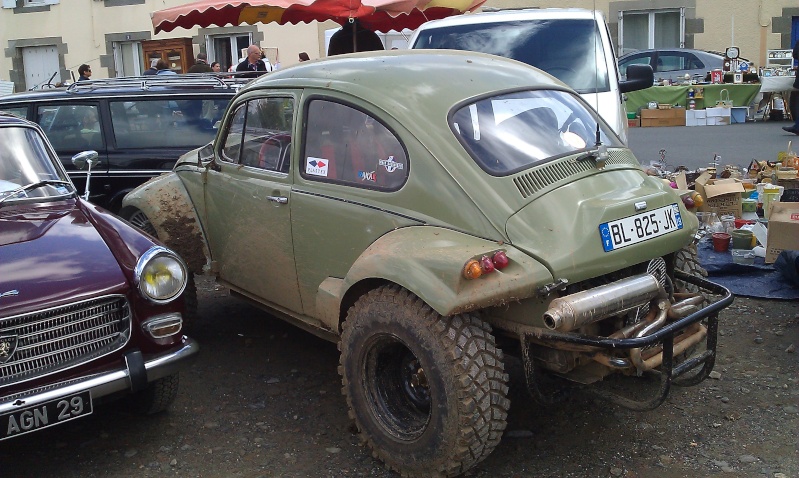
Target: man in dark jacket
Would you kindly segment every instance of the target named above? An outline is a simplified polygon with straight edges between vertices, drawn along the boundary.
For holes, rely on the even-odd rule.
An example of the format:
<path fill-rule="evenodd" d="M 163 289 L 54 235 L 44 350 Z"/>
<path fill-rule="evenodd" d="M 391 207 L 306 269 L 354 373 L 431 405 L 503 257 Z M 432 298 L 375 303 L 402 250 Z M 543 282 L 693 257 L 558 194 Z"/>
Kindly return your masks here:
<path fill-rule="evenodd" d="M 188 73 L 200 73 L 213 72 L 210 66 L 207 62 L 207 57 L 205 53 L 198 53 L 195 64 L 189 68 Z"/>
<path fill-rule="evenodd" d="M 781 129 L 794 134 L 799 135 L 799 67 L 795 67 L 795 74 L 796 74 L 793 86 L 794 89 L 791 93 L 789 99 L 789 110 L 795 123 L 791 126 L 785 126 Z M 792 55 L 794 62 L 799 62 L 799 40 L 797 40 L 793 48 Z"/>
<path fill-rule="evenodd" d="M 247 56 L 236 68 L 236 72 L 254 72 L 247 75 L 242 75 L 240 76 L 255 77 L 261 74 L 256 72 L 267 72 L 268 71 L 266 64 L 262 58 L 261 48 L 256 45 L 250 45 L 247 50 Z"/>
<path fill-rule="evenodd" d="M 152 59 L 151 60 L 151 67 L 142 74 L 146 76 L 155 75 L 156 75 L 158 70 L 157 69 L 157 64 L 159 60 L 158 58 L 154 58 Z"/>

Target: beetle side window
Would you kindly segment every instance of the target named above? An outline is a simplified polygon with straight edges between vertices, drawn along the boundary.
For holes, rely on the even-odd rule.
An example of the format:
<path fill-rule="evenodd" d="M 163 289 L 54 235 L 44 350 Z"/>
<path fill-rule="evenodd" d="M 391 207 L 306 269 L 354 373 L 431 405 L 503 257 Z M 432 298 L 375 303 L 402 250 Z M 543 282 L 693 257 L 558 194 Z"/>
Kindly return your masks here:
<path fill-rule="evenodd" d="M 305 148 L 301 174 L 308 179 L 329 180 L 353 186 L 381 190 L 395 190 L 400 188 L 408 177 L 409 167 L 407 155 L 402 145 L 394 133 L 376 119 L 364 112 L 343 104 L 322 100 L 312 100 L 308 108 Z"/>
<path fill-rule="evenodd" d="M 96 105 L 78 104 L 60 104 L 58 105 L 47 105 L 38 107 L 36 122 L 42 126 L 55 150 L 59 152 L 77 152 L 87 150 L 104 150 L 104 143 L 99 121 L 99 110 Z"/>
<path fill-rule="evenodd" d="M 222 151 L 223 160 L 255 168 L 286 173 L 289 171 L 292 139 L 291 135 L 294 110 L 294 99 L 283 97 L 268 97 L 251 100 L 238 106 L 235 111 L 229 127 Z"/>
<path fill-rule="evenodd" d="M 239 159 L 246 115 L 247 104 L 243 103 L 236 108 L 231 121 L 229 127 L 222 151 L 221 159 L 228 162 L 238 163 Z"/>
<path fill-rule="evenodd" d="M 13 107 L 4 107 L 0 106 L 0 111 L 6 112 L 25 119 L 27 118 L 27 112 L 28 108 L 27 106 Z"/>

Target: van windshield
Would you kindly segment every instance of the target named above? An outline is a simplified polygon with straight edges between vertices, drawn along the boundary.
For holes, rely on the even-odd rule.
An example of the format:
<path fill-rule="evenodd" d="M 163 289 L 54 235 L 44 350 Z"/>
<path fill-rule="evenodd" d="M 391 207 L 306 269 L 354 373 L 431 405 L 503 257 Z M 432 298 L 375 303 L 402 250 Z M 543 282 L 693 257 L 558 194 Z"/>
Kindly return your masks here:
<path fill-rule="evenodd" d="M 539 68 L 556 77 L 581 94 L 609 91 L 608 73 L 603 56 L 601 39 L 594 21 L 589 19 L 541 19 L 468 24 L 425 29 L 420 33 L 412 49 L 450 49 L 488 53 L 520 61 Z"/>
<path fill-rule="evenodd" d="M 464 106 L 453 112 L 450 118 L 450 127 L 478 165 L 489 174 L 496 176 L 505 176 L 544 162 L 549 159 L 595 148 L 597 123 L 595 116 L 573 93 L 551 90 L 529 90 L 486 98 Z M 604 122 L 599 121 L 600 142 L 609 147 L 620 147 L 621 143 Z"/>

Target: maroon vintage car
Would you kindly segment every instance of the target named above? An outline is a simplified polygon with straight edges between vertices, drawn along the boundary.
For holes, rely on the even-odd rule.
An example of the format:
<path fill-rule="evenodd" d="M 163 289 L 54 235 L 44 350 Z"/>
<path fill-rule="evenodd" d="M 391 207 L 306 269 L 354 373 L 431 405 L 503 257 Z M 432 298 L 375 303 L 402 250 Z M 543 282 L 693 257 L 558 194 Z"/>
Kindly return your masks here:
<path fill-rule="evenodd" d="M 99 399 L 128 395 L 135 410 L 151 414 L 165 409 L 176 397 L 179 371 L 199 352 L 195 342 L 181 333 L 186 306 L 183 295 L 189 278 L 186 266 L 176 254 L 111 214 L 82 199 L 38 125 L 10 115 L 0 114 L 0 441 L 88 415 Z M 75 156 L 78 162 L 95 159 L 94 151 Z"/>

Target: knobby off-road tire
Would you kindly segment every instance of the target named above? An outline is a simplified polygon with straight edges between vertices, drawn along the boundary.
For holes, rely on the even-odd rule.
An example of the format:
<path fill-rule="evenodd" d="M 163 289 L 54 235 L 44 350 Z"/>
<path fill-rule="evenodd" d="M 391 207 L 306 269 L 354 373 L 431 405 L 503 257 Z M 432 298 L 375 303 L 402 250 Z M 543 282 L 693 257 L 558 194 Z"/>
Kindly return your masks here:
<path fill-rule="evenodd" d="M 700 265 L 698 258 L 698 252 L 696 244 L 691 244 L 678 251 L 675 255 L 675 269 L 696 277 L 706 278 L 708 275 L 707 271 Z M 681 289 L 690 292 L 700 292 L 698 287 L 680 280 L 675 280 L 675 285 L 677 289 Z"/>
<path fill-rule="evenodd" d="M 497 348 L 490 327 L 471 313 L 443 318 L 415 295 L 393 284 L 373 290 L 358 300 L 348 312 L 339 346 L 341 354 L 339 367 L 350 416 L 354 420 L 361 438 L 371 449 L 374 456 L 405 477 L 447 477 L 461 474 L 488 456 L 501 440 L 509 407 L 507 380 L 501 350 Z"/>
<path fill-rule="evenodd" d="M 136 413 L 142 415 L 151 415 L 166 410 L 176 398 L 179 386 L 179 376 L 177 373 L 157 380 L 149 384 L 147 388 L 139 392 L 132 394 L 129 398 L 132 410 Z"/>

